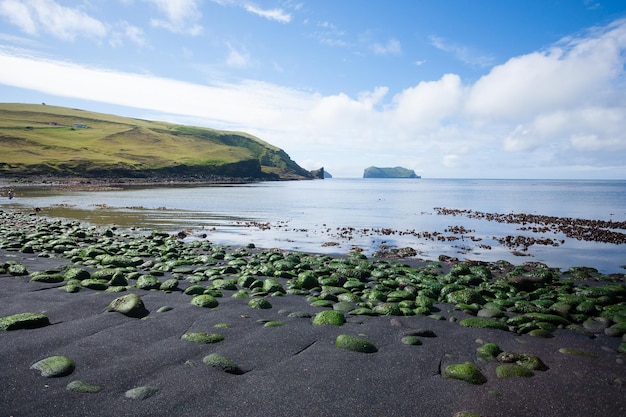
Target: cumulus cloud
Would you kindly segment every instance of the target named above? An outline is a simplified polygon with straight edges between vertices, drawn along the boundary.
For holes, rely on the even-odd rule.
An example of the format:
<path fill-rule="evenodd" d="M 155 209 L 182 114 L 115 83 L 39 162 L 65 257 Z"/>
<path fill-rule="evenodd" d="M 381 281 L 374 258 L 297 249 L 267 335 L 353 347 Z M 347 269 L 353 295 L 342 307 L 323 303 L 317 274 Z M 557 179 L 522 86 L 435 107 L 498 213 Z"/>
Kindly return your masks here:
<path fill-rule="evenodd" d="M 107 33 L 106 26 L 100 21 L 94 18 L 77 8 L 63 6 L 52 0 L 0 0 L 0 15 L 24 32 L 30 35 L 38 35 L 45 33 L 66 41 L 73 41 L 78 37 L 103 38 Z"/>

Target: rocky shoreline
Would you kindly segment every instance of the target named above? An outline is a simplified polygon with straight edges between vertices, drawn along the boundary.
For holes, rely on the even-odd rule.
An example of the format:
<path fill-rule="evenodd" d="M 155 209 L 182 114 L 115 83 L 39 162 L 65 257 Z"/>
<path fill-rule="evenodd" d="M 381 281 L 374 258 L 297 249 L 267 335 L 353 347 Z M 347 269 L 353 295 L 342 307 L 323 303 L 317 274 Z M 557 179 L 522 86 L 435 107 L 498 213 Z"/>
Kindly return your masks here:
<path fill-rule="evenodd" d="M 626 289 L 623 276 L 607 276 L 587 268 L 573 268 L 564 272 L 539 263 L 465 262 L 443 257 L 438 261 L 371 259 L 357 253 L 336 257 L 245 247 L 224 247 L 204 239 L 186 243 L 178 236 L 155 232 L 134 233 L 68 221 L 52 221 L 25 213 L 0 211 L 0 348 L 6 385 L 0 396 L 0 407 L 11 415 L 49 415 L 52 406 L 58 415 L 131 415 L 306 415 L 415 415 L 415 406 L 430 404 L 419 416 L 531 416 L 549 410 L 553 416 L 592 415 L 618 416 L 626 412 Z"/>

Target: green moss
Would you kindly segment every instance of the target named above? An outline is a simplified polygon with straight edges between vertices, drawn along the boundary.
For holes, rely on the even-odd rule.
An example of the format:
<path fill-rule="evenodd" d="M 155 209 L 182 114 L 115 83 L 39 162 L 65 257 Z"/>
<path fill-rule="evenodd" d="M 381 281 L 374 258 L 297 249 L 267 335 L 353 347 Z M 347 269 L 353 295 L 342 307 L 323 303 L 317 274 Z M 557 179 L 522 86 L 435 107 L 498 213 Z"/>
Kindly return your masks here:
<path fill-rule="evenodd" d="M 378 349 L 370 342 L 364 339 L 351 336 L 345 334 L 337 336 L 335 343 L 336 347 L 352 351 L 364 353 L 375 353 Z"/>
<path fill-rule="evenodd" d="M 285 323 L 281 321 L 269 321 L 264 324 L 264 327 L 279 327 L 284 325 Z"/>
<path fill-rule="evenodd" d="M 215 297 L 211 295 L 205 294 L 201 294 L 193 297 L 190 303 L 196 306 L 206 308 L 213 308 L 217 307 L 219 303 Z"/>
<path fill-rule="evenodd" d="M 401 341 L 403 344 L 410 345 L 421 345 L 422 343 L 420 339 L 416 336 L 409 335 L 407 336 L 402 337 Z"/>
<path fill-rule="evenodd" d="M 102 390 L 101 386 L 92 385 L 85 382 L 78 380 L 76 380 L 71 382 L 66 386 L 66 390 L 74 392 L 85 393 L 97 393 Z"/>
<path fill-rule="evenodd" d="M 495 319 L 484 318 L 474 317 L 464 319 L 459 322 L 462 326 L 476 328 L 486 328 L 504 330 L 508 330 L 507 324 Z"/>
<path fill-rule="evenodd" d="M 498 354 L 502 352 L 500 348 L 497 344 L 493 343 L 485 343 L 485 344 L 477 348 L 476 352 L 478 357 L 484 360 L 489 361 L 495 361 L 498 355 Z"/>
<path fill-rule="evenodd" d="M 74 362 L 69 358 L 65 356 L 53 356 L 41 360 L 32 365 L 31 369 L 40 371 L 42 376 L 47 377 L 62 377 L 71 374 L 75 368 Z"/>
<path fill-rule="evenodd" d="M 125 392 L 125 397 L 129 399 L 138 400 L 143 400 L 150 397 L 155 394 L 159 390 L 157 388 L 148 386 L 139 386 L 141 387 L 136 387 L 129 390 Z"/>
<path fill-rule="evenodd" d="M 474 363 L 470 362 L 464 362 L 466 363 L 448 365 L 444 370 L 444 376 L 448 378 L 457 379 L 478 385 L 483 384 L 488 381 L 487 380 L 480 370 Z"/>
<path fill-rule="evenodd" d="M 335 310 L 325 310 L 320 312 L 315 315 L 312 321 L 313 325 L 328 325 L 341 326 L 346 322 L 345 317 L 343 312 Z"/>
<path fill-rule="evenodd" d="M 504 364 L 506 365 L 501 365 L 496 368 L 496 374 L 498 378 L 523 377 L 531 377 L 535 374 L 531 370 L 525 367 L 517 365 L 509 364 Z"/>
<path fill-rule="evenodd" d="M 251 308 L 258 309 L 270 309 L 272 308 L 272 304 L 270 302 L 263 298 L 253 298 L 248 302 L 248 306 Z"/>
<path fill-rule="evenodd" d="M 242 369 L 237 366 L 234 362 L 226 357 L 219 354 L 214 353 L 204 357 L 203 360 L 204 363 L 212 367 L 231 374 L 240 375 L 244 373 Z"/>
<path fill-rule="evenodd" d="M 186 341 L 202 344 L 211 344 L 220 342 L 225 339 L 223 335 L 215 333 L 210 334 L 205 332 L 190 332 L 182 335 L 181 338 Z"/>
<path fill-rule="evenodd" d="M 49 318 L 43 314 L 26 312 L 28 313 L 21 313 L 9 316 L 0 317 L 0 330 L 8 331 L 12 330 L 37 328 L 46 326 L 50 324 Z"/>
<path fill-rule="evenodd" d="M 548 368 L 539 357 L 532 355 L 514 352 L 502 352 L 497 356 L 497 360 L 502 363 L 515 364 L 526 368 L 532 370 L 539 370 L 543 371 L 548 369 Z"/>
<path fill-rule="evenodd" d="M 107 308 L 108 312 L 117 312 L 126 315 L 126 316 L 139 318 L 144 317 L 149 314 L 140 296 L 133 293 L 117 298 L 111 302 Z"/>

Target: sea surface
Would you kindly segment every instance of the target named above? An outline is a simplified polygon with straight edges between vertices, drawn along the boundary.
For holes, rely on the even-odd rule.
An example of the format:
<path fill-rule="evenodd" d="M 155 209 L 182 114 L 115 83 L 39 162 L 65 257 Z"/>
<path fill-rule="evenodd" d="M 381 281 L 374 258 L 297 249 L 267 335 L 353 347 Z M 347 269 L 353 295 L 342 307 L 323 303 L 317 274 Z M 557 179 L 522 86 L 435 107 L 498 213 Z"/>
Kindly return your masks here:
<path fill-rule="evenodd" d="M 115 191 L 62 191 L 38 187 L 17 187 L 12 201 L 3 196 L 0 209 L 8 208 L 29 210 L 40 208 L 39 216 L 75 219 L 94 225 L 114 225 L 122 229 L 131 228 L 138 231 L 158 230 L 174 234 L 184 231 L 188 239 L 207 239 L 217 245 L 245 245 L 252 242 L 258 247 L 331 254 L 344 254 L 356 250 L 370 256 L 378 252 L 410 248 L 418 258 L 435 260 L 440 255 L 484 261 L 506 260 L 513 263 L 542 262 L 564 270 L 576 266 L 594 267 L 604 273 L 625 272 L 626 244 L 606 243 L 569 238 L 557 230 L 541 228 L 529 229 L 537 224 L 515 224 L 467 214 L 525 214 L 563 218 L 626 222 L 626 181 L 435 179 L 363 179 L 359 178 L 257 183 L 240 185 L 134 187 Z M 526 248 L 503 245 L 500 241 L 507 236 L 522 236 L 542 241 Z M 626 230 L 617 225 L 609 227 L 612 232 L 626 234 Z"/>

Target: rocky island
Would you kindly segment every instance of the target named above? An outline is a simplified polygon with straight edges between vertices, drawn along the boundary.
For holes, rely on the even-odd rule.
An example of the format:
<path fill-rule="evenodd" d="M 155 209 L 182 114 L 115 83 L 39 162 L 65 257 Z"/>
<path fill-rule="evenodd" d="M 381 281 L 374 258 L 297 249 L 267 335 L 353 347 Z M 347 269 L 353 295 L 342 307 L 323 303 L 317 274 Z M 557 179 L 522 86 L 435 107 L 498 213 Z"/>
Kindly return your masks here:
<path fill-rule="evenodd" d="M 422 178 L 412 170 L 406 168 L 400 167 L 387 167 L 383 168 L 371 166 L 364 170 L 363 178 Z"/>

